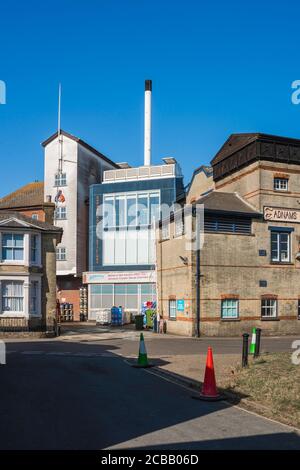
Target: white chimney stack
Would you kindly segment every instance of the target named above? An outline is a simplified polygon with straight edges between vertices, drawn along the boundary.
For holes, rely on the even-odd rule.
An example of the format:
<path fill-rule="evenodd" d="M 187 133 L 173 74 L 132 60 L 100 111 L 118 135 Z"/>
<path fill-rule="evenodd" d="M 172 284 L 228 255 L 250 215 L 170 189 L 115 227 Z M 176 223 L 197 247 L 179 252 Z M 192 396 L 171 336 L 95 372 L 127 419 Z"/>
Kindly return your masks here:
<path fill-rule="evenodd" d="M 144 166 L 151 166 L 151 102 L 152 84 L 152 80 L 145 80 L 145 112 L 144 135 Z"/>

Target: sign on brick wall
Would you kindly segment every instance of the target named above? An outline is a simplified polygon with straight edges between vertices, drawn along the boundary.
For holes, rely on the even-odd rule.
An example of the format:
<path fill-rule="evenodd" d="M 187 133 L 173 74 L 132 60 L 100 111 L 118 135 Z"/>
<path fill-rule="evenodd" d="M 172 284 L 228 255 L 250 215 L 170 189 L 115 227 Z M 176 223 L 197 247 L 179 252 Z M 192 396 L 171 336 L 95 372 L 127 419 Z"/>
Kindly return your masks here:
<path fill-rule="evenodd" d="M 300 210 L 296 209 L 290 209 L 274 207 L 266 206 L 264 208 L 264 220 L 269 221 L 287 222 L 300 223 Z"/>

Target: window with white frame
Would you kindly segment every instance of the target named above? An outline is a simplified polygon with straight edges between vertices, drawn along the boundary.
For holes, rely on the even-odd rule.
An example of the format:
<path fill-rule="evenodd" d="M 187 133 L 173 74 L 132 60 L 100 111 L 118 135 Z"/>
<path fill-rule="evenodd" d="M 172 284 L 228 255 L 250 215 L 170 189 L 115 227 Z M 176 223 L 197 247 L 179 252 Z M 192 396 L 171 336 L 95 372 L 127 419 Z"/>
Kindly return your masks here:
<path fill-rule="evenodd" d="M 184 232 L 183 214 L 182 211 L 178 211 L 178 212 L 174 214 L 174 236 L 177 237 L 182 236 Z"/>
<path fill-rule="evenodd" d="M 288 179 L 286 178 L 274 178 L 274 190 L 279 191 L 288 191 Z"/>
<path fill-rule="evenodd" d="M 6 313 L 10 312 L 15 313 L 15 312 L 22 313 L 24 310 L 24 285 L 23 281 L 1 281 L 2 310 L 2 313 Z"/>
<path fill-rule="evenodd" d="M 221 318 L 224 319 L 234 319 L 238 318 L 238 299 L 223 299 L 221 305 Z"/>
<path fill-rule="evenodd" d="M 161 230 L 161 234 L 162 240 L 166 240 L 170 238 L 170 229 L 169 222 L 167 221 L 163 221 L 162 224 Z"/>
<path fill-rule="evenodd" d="M 30 240 L 30 262 L 34 264 L 38 262 L 38 235 L 34 234 L 35 235 L 31 235 Z"/>
<path fill-rule="evenodd" d="M 66 186 L 67 184 L 67 180 L 66 173 L 60 172 L 59 172 L 55 174 L 55 180 L 54 185 L 55 187 L 59 187 Z"/>
<path fill-rule="evenodd" d="M 271 262 L 277 262 L 282 263 L 291 261 L 290 253 L 291 251 L 290 247 L 291 233 L 286 231 L 277 231 L 271 230 Z"/>
<path fill-rule="evenodd" d="M 56 208 L 55 213 L 55 219 L 60 220 L 65 220 L 67 217 L 67 210 L 66 206 L 60 206 Z"/>
<path fill-rule="evenodd" d="M 32 281 L 30 287 L 30 313 L 33 314 L 39 314 L 38 309 L 39 301 L 38 303 L 39 297 L 38 299 L 39 293 L 39 282 L 37 281 Z"/>
<path fill-rule="evenodd" d="M 2 261 L 24 261 L 24 234 L 8 233 L 2 233 Z"/>
<path fill-rule="evenodd" d="M 169 318 L 172 319 L 176 319 L 176 313 L 177 315 L 176 306 L 176 300 L 174 299 L 170 299 L 169 302 Z"/>
<path fill-rule="evenodd" d="M 35 213 L 33 214 L 32 214 L 31 218 L 34 220 L 38 220 L 39 219 L 39 215 Z"/>
<path fill-rule="evenodd" d="M 264 318 L 276 318 L 277 316 L 277 299 L 273 298 L 263 298 L 261 301 L 261 317 Z"/>
<path fill-rule="evenodd" d="M 56 260 L 59 261 L 66 261 L 66 248 L 64 247 L 57 247 L 56 250 Z"/>

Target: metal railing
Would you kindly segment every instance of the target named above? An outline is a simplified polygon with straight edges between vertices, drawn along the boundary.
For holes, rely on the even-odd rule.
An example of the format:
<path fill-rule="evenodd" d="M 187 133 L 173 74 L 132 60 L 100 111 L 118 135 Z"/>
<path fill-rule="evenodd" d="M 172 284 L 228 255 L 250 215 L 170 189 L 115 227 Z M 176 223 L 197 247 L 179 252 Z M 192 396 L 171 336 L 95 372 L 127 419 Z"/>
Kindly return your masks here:
<path fill-rule="evenodd" d="M 169 164 L 167 165 L 143 166 L 134 168 L 130 168 L 104 171 L 103 176 L 103 183 L 115 182 L 120 181 L 136 180 L 147 179 L 151 179 L 176 176 L 177 174 L 176 164 Z"/>

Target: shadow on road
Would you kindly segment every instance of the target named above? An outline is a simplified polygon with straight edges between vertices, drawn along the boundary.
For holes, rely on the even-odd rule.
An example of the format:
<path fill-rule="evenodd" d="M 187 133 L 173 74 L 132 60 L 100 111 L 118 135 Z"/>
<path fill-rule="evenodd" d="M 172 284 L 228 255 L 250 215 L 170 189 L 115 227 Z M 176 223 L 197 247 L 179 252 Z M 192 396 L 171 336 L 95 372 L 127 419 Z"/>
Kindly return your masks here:
<path fill-rule="evenodd" d="M 269 434 L 257 435 L 242 437 L 227 438 L 211 440 L 194 441 L 186 442 L 177 442 L 161 445 L 157 445 L 137 447 L 131 447 L 131 450 L 162 450 L 166 451 L 177 450 L 217 450 L 221 449 L 228 450 L 235 450 L 239 449 L 246 450 L 273 450 L 282 448 L 282 443 L 287 439 L 287 435 L 284 433 L 277 433 L 275 434 Z M 292 449 L 299 450 L 300 440 L 299 436 L 295 433 L 290 433 L 288 436 L 290 448 Z"/>
<path fill-rule="evenodd" d="M 222 434 L 218 427 L 227 427 L 226 437 L 238 432 L 239 426 L 244 430 L 249 426 L 247 433 L 251 434 L 254 417 L 248 418 L 244 415 L 239 417 L 237 409 L 233 424 L 230 424 L 229 404 L 224 402 L 208 403 L 190 399 L 193 393 L 155 374 L 143 370 L 130 367 L 117 352 L 118 347 L 114 345 L 51 341 L 8 342 L 7 366 L 0 366 L 1 391 L 0 410 L 0 449 L 100 449 L 109 448 L 130 441 L 129 447 L 142 445 L 132 443 L 149 434 L 159 432 L 163 439 L 171 443 L 156 447 L 145 441 L 149 448 L 179 449 L 194 448 L 271 448 L 293 448 L 295 442 L 300 449 L 300 438 L 288 433 L 266 435 L 224 439 L 219 438 Z M 183 425 L 182 433 L 194 430 L 195 442 L 177 442 L 170 428 Z M 202 440 L 213 434 L 216 438 L 210 441 Z"/>

